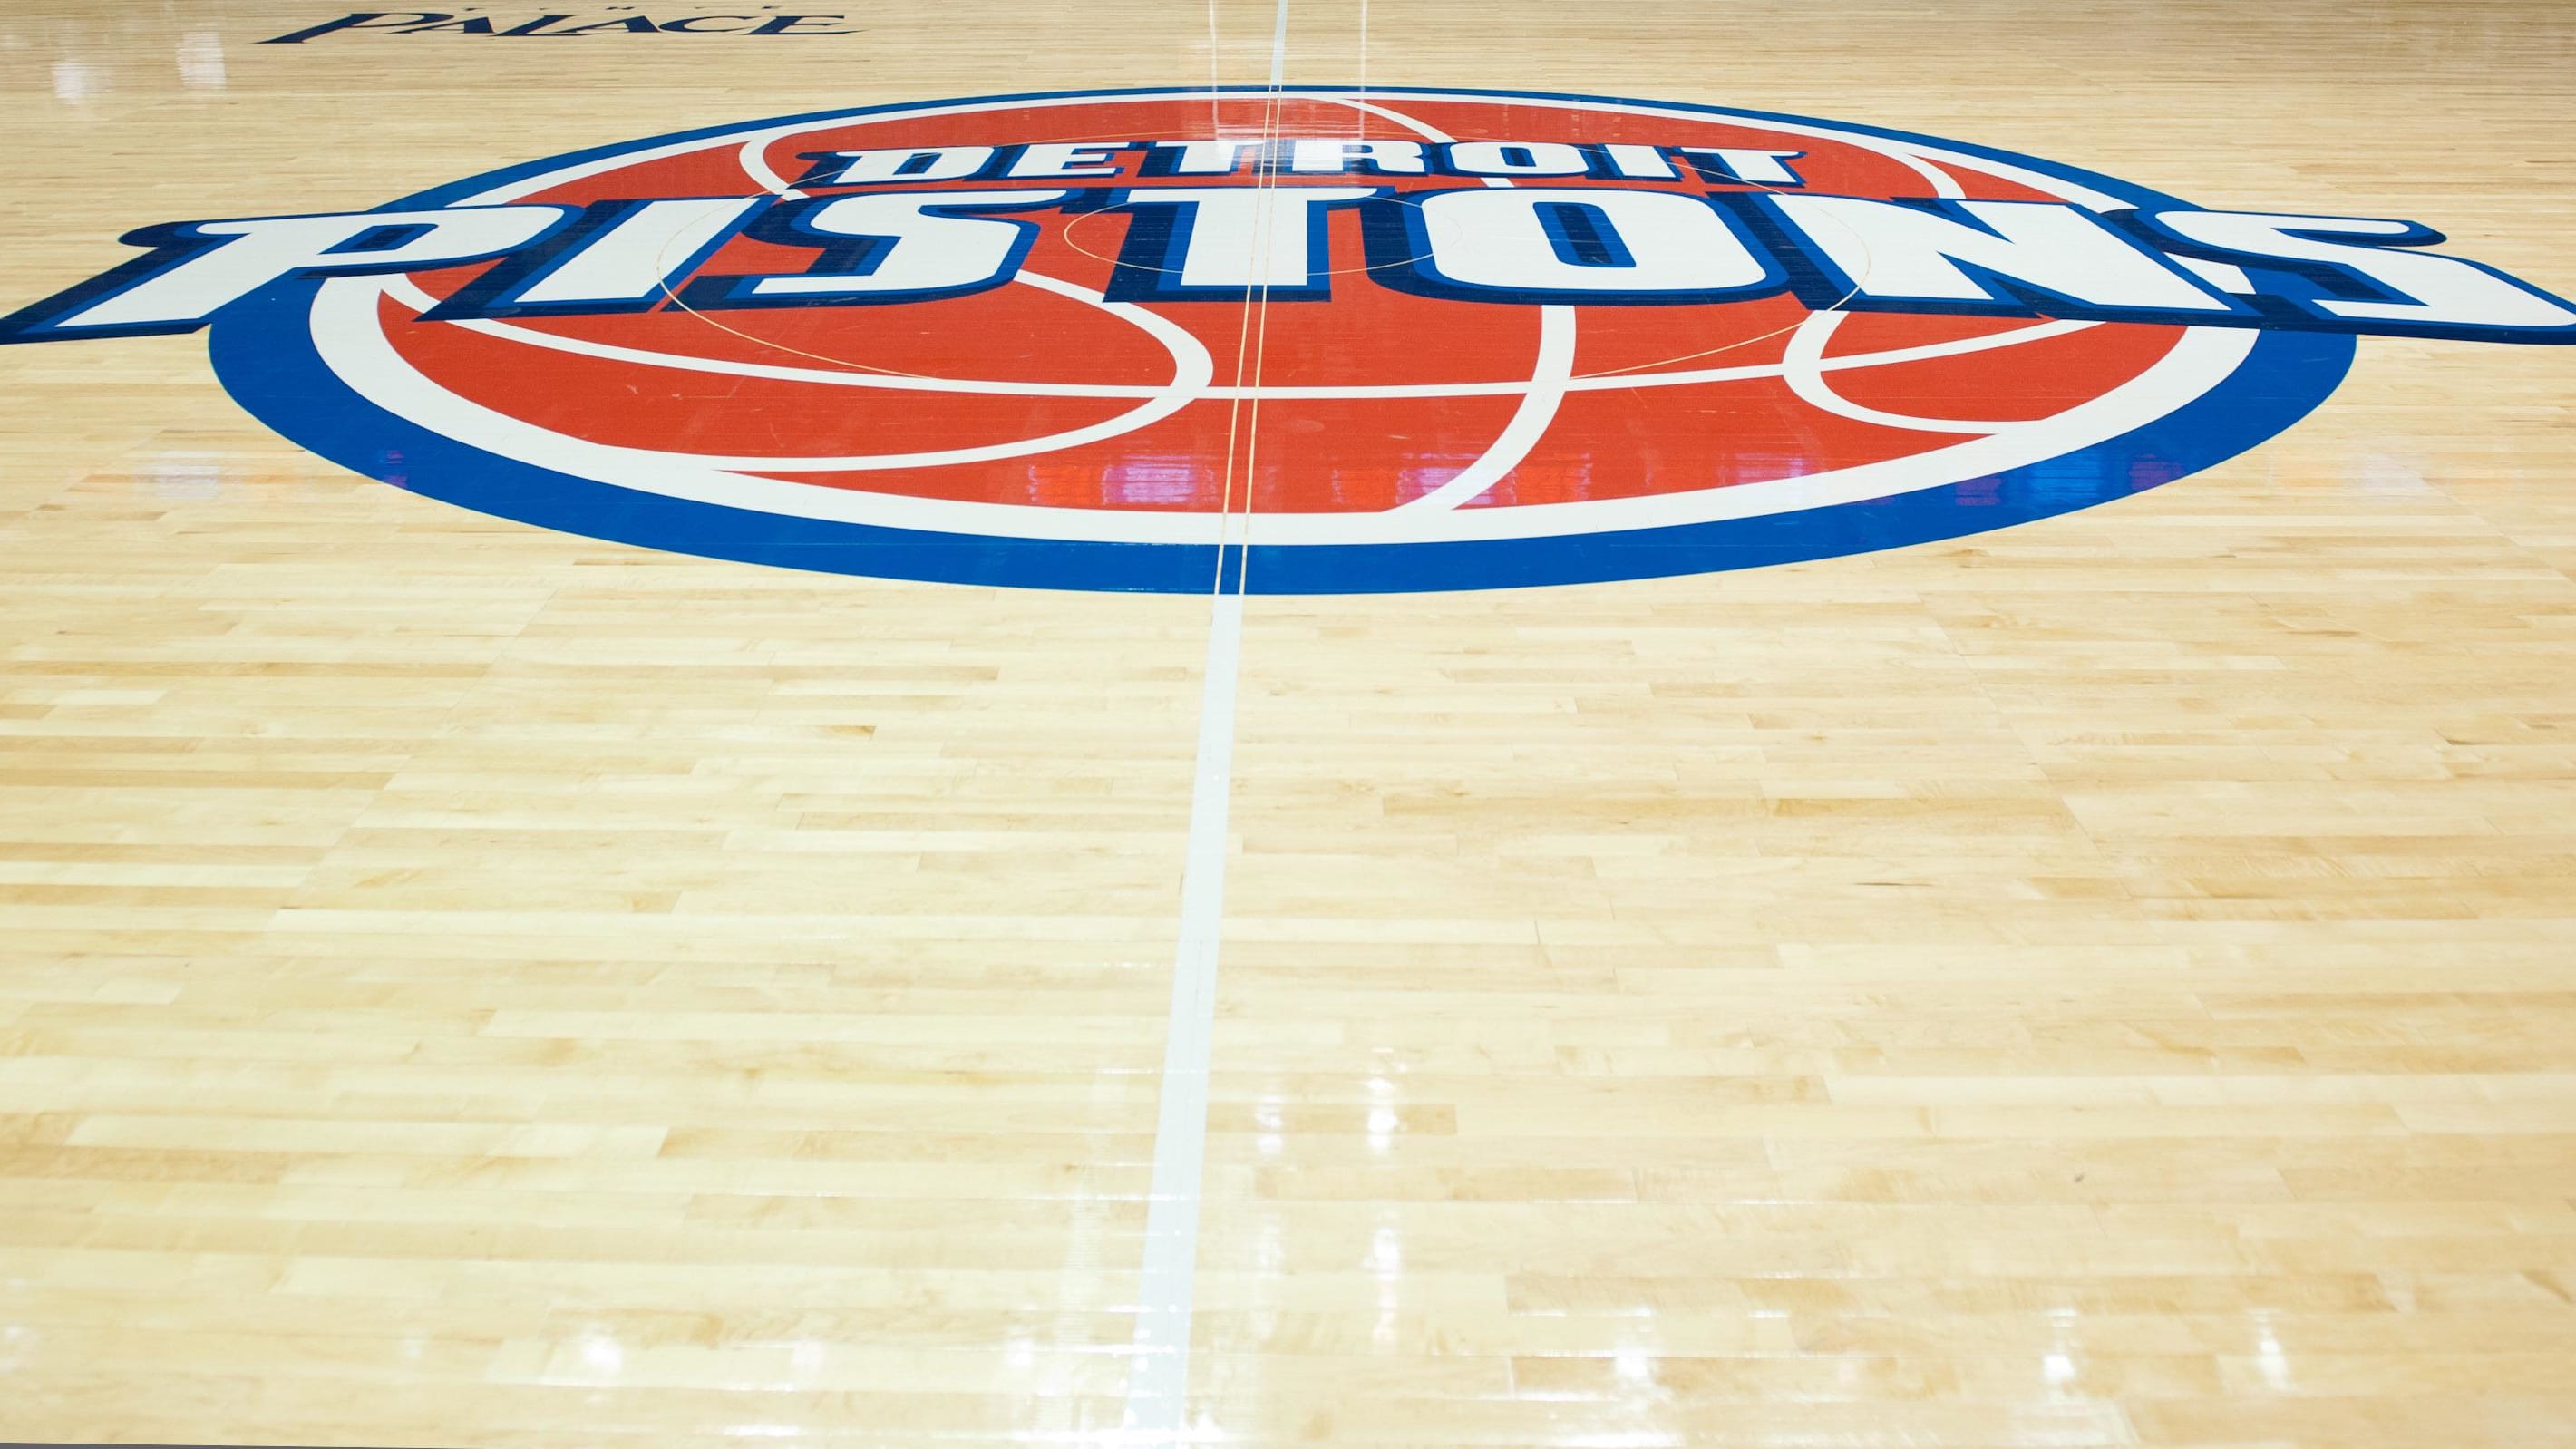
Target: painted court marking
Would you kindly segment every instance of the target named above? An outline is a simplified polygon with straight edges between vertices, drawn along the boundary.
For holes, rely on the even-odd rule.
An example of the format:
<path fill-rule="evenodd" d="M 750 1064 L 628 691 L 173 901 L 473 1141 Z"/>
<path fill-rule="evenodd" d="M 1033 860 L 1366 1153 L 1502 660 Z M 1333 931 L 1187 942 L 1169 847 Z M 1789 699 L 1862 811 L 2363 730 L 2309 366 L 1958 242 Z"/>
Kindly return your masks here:
<path fill-rule="evenodd" d="M 1238 523 L 1229 476 L 1212 590 L 1171 996 L 1167 1019 L 1137 1316 L 1123 1427 L 1132 1443 L 1173 1446 L 1186 1440 L 1195 1271 L 1201 1214 L 1216 983 L 1221 940 L 1232 768 L 1259 416 L 1259 372 L 1269 298 L 1266 280 L 1258 296 L 1262 326 L 1248 353 L 1253 372 L 1242 476 L 1244 504 Z M 1274 131 L 1285 66 L 1288 0 L 1276 0 L 1264 132 Z M 1256 276 L 1268 276 L 1269 217 L 1256 221 Z M 1231 591 L 1224 573 L 1230 548 L 1237 565 Z M 1261 185 L 1265 198 L 1276 185 L 1275 177 Z M 1247 354 L 1238 349 L 1238 383 Z M 1230 435 L 1227 468 L 1235 469 Z"/>

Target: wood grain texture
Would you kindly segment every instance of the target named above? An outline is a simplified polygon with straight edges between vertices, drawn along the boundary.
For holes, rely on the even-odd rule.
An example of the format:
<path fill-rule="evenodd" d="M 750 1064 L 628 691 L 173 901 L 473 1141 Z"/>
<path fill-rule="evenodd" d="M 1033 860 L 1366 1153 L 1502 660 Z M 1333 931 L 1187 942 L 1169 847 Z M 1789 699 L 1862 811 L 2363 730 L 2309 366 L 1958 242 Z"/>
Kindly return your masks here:
<path fill-rule="evenodd" d="M 1198 1284 L 1195 1416 L 1214 1445 L 2535 1446 L 2576 1442 L 2576 444 L 2569 351 L 2371 339 L 2331 403 L 2258 451 L 2133 500 L 1954 543 L 1764 571 L 1515 593 L 1250 602 Z M 0 351 L 0 1438 L 343 1445 L 1119 1443 L 1208 611 L 1204 601 L 882 583 L 651 554 L 474 515 L 341 472 L 267 433 L 223 396 L 192 337 Z M 1819 115 L 2020 149 L 2222 206 L 2425 219 L 2482 262 L 2576 290 L 2576 22 L 2559 3 L 1737 4 L 1291 0 L 1291 78 L 1607 92 Z M 855 40 L 369 38 L 259 47 L 329 6 L 18 0 L 0 18 L 0 297 L 13 307 L 94 273 L 147 221 L 362 207 L 505 162 L 677 128 L 881 100 L 1266 76 L 1269 4 L 879 7 Z"/>

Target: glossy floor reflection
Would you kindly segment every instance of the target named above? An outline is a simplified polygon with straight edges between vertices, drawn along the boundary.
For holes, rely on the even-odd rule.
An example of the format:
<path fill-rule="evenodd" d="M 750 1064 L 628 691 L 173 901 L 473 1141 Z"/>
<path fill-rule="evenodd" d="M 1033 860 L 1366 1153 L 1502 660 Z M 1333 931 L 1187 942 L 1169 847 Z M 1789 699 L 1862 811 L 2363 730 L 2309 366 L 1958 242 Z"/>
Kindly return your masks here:
<path fill-rule="evenodd" d="M 411 492 L 418 456 L 334 463 L 252 419 L 187 335 L 0 349 L 0 1414 L 7 1440 L 558 1448 L 726 1443 L 1344 1446 L 2533 1446 L 2576 1442 L 2576 920 L 2570 350 L 2365 338 L 2345 386 L 2289 432 L 2188 477 L 1972 538 L 1778 567 L 1508 591 L 1251 598 L 1242 610 L 1204 1096 L 1184 1313 L 1155 1315 L 1148 1196 L 1171 1153 L 1167 1043 L 1207 757 L 1208 598 L 884 581 L 628 546 Z M 2550 4 L 2056 7 L 1310 2 L 852 11 L 853 37 L 712 28 L 716 7 L 582 13 L 560 35 L 377 25 L 262 45 L 342 13 L 304 5 L 23 0 L 0 15 L 0 296 L 15 308 L 115 265 L 142 224 L 366 208 L 533 159 L 794 112 L 1043 89 L 1260 85 L 1273 69 L 1318 83 L 1549 89 L 1825 116 L 2044 156 L 2217 206 L 2423 218 L 2514 275 L 2576 287 L 2558 156 L 2576 33 Z M 1256 513 L 1378 513 L 1450 485 L 1525 393 L 1407 408 L 1277 394 L 1256 419 L 1200 401 L 1101 457 L 920 481 L 924 500 L 1205 513 L 1211 447 Z M 928 419 L 1079 429 L 1134 398 L 991 409 L 744 403 L 763 383 L 711 376 L 624 400 L 569 352 L 505 368 L 395 299 L 378 315 L 458 388 L 533 414 L 587 385 L 632 433 L 692 443 L 722 393 L 730 449 L 915 447 Z M 1363 327 L 1209 314 L 1189 334 L 1248 387 L 1368 386 L 1354 366 L 1480 358 L 1525 390 L 1538 321 L 1449 336 L 1419 296 L 1387 289 Z M 1571 360 L 1564 430 L 1474 508 L 1617 501 L 1676 406 L 1602 379 L 1676 360 L 1650 326 L 1601 323 Z M 2164 354 L 2171 327 L 1838 387 L 1864 412 L 2009 420 Z M 952 325 L 746 312 L 741 343 L 824 353 L 863 330 L 908 374 L 1017 379 L 1050 335 L 961 298 Z M 1654 469 L 1869 461 L 1893 442 L 1860 418 L 1807 434 L 1770 398 L 1693 404 L 1710 448 Z M 1817 328 L 1855 350 L 2022 323 L 1856 317 Z M 608 345 L 668 345 L 685 316 L 527 323 Z M 1166 355 L 1091 337 L 1101 386 L 1162 387 Z M 1293 125 L 1211 96 L 1176 135 Z M 1160 1368 L 1176 1321 L 1189 1353 L 1178 1405 L 1149 1403 Z M 1046 242 L 1080 267 L 1089 217 Z M 2098 501 L 2105 474 L 2039 480 Z"/>

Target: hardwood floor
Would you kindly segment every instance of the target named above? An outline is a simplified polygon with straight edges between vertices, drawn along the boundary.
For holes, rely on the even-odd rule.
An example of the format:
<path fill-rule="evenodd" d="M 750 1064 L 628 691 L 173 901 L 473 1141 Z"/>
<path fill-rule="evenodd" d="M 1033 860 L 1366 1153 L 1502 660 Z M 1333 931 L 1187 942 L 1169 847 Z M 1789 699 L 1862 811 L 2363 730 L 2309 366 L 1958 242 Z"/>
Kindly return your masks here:
<path fill-rule="evenodd" d="M 1194 1242 L 1182 1256 L 1187 1405 L 1158 1429 L 1134 1381 L 1184 891 L 1203 770 L 1209 599 L 880 580 L 647 550 L 470 511 L 351 472 L 276 435 L 224 393 L 195 335 L 0 348 L 0 1437 L 16 1440 L 562 1448 L 776 1439 L 838 1444 L 2511 1446 L 2576 1445 L 2576 353 L 2368 336 L 2343 387 L 2285 434 L 2167 487 L 1992 533 L 1776 567 L 1550 588 L 1249 598 L 1218 849 L 1225 873 Z M 1290 81 L 1536 89 L 1740 106 L 1959 138 L 2095 170 L 2213 207 L 2426 220 L 2462 255 L 2576 293 L 2575 13 L 2543 3 L 1460 5 L 1444 0 L 1026 8 L 969 0 L 847 12 L 855 37 L 597 33 L 558 41 L 359 29 L 262 46 L 342 12 L 306 4 L 20 0 L 0 21 L 0 311 L 105 271 L 147 223 L 361 209 L 502 165 L 678 129 L 882 102 L 1090 87 L 1264 83 L 1278 51 Z"/>

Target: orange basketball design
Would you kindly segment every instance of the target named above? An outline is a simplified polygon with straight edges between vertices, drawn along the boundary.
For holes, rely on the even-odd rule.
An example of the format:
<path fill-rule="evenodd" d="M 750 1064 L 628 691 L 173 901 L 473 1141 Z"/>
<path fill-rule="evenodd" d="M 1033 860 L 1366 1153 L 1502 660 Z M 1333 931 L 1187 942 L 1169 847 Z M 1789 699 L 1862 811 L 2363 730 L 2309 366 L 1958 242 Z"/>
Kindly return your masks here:
<path fill-rule="evenodd" d="M 885 576 L 1093 588 L 1204 589 L 1218 551 L 1243 543 L 1253 591 L 1367 591 L 1511 585 L 1702 571 L 1872 549 L 1983 530 L 2152 488 L 2254 445 L 2322 400 L 2351 356 L 2348 335 L 2264 317 L 2246 269 L 2132 234 L 2182 204 L 2121 182 L 2022 156 L 1857 126 L 1673 104 L 1520 93 L 1304 89 L 1063 94 L 901 105 L 748 124 L 537 161 L 407 199 L 345 254 L 223 312 L 214 353 L 234 394 L 285 434 L 359 470 L 472 507 L 595 536 L 721 556 Z M 537 240 L 433 270 L 393 265 L 415 232 L 465 216 L 521 219 Z"/>

